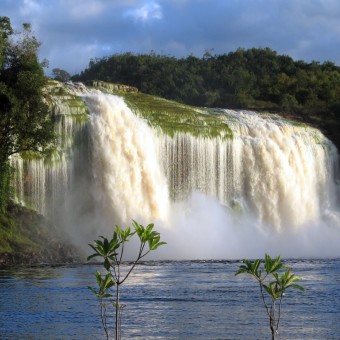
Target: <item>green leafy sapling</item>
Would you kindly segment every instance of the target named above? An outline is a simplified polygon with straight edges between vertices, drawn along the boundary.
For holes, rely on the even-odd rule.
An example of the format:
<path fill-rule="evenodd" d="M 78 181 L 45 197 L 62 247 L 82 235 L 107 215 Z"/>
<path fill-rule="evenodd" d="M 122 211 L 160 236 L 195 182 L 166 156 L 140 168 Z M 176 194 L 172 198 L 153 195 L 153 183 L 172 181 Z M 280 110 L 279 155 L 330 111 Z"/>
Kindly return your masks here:
<path fill-rule="evenodd" d="M 92 244 L 89 245 L 95 252 L 87 258 L 88 261 L 96 257 L 103 259 L 103 266 L 106 272 L 104 276 L 98 271 L 96 271 L 97 288 L 89 287 L 98 299 L 100 306 L 102 325 L 108 340 L 110 336 L 109 329 L 107 323 L 107 309 L 111 304 L 115 309 L 115 339 L 118 340 L 121 338 L 121 329 L 120 327 L 122 310 L 124 306 L 120 304 L 120 287 L 130 275 L 138 262 L 148 254 L 166 243 L 160 241 L 160 234 L 153 230 L 154 224 L 149 224 L 146 228 L 133 220 L 132 224 L 134 231 L 129 227 L 124 230 L 116 225 L 112 238 L 110 240 L 102 236 Z M 135 235 L 139 238 L 139 249 L 135 259 L 131 263 L 129 269 L 123 274 L 121 270 L 122 261 L 126 243 Z M 112 290 L 115 290 L 113 295 Z"/>
<path fill-rule="evenodd" d="M 274 340 L 276 335 L 277 335 L 281 316 L 281 310 L 282 302 L 286 289 L 293 288 L 304 291 L 303 287 L 294 282 L 301 280 L 301 278 L 293 274 L 290 268 L 289 268 L 281 262 L 280 256 L 278 256 L 273 260 L 269 255 L 265 254 L 265 260 L 258 259 L 254 261 L 244 259 L 242 264 L 234 275 L 245 274 L 252 275 L 259 284 L 262 299 L 269 319 L 269 323 L 272 336 L 272 340 Z M 267 298 L 266 300 L 265 293 L 267 293 Z"/>

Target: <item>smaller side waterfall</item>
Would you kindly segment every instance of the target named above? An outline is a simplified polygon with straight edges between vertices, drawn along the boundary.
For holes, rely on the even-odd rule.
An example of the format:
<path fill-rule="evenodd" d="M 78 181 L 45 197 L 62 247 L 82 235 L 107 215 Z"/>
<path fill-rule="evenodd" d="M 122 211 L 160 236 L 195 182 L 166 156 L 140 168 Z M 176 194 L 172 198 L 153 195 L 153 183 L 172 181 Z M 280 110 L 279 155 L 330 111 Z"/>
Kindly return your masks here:
<path fill-rule="evenodd" d="M 73 161 L 77 158 L 79 148 L 83 148 L 86 131 L 86 107 L 80 99 L 74 100 L 75 96 L 71 94 L 55 95 L 48 94 L 45 99 L 49 105 L 50 113 L 54 118 L 55 122 L 55 131 L 58 138 L 57 149 L 51 154 L 46 156 L 33 152 L 27 152 L 11 156 L 10 160 L 11 164 L 15 170 L 13 181 L 13 185 L 15 189 L 15 199 L 22 204 L 35 210 L 48 217 L 54 217 L 60 210 L 60 206 L 65 203 L 71 189 L 73 177 L 74 167 L 77 166 Z M 58 85 L 54 90 L 63 93 L 67 90 Z"/>

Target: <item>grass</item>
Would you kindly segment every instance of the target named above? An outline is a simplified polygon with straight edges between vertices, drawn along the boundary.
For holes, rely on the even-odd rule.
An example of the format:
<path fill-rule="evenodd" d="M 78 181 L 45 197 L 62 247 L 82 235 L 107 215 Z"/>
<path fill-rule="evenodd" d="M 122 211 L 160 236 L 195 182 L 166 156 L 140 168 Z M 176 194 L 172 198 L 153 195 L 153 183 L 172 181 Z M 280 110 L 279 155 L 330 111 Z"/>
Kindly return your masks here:
<path fill-rule="evenodd" d="M 171 137 L 179 132 L 188 133 L 194 136 L 206 138 L 214 138 L 229 139 L 234 137 L 232 132 L 222 116 L 210 114 L 210 109 L 200 108 L 183 104 L 173 101 L 150 95 L 138 92 L 129 92 L 110 90 L 108 88 L 98 87 L 102 92 L 122 96 L 132 111 L 138 116 L 146 120 L 150 126 L 161 130 L 161 132 Z"/>
<path fill-rule="evenodd" d="M 209 114 L 209 110 L 182 104 L 172 101 L 149 95 L 138 93 L 124 93 L 123 96 L 131 109 L 139 116 L 147 120 L 149 125 L 159 127 L 164 134 L 173 137 L 176 132 L 182 132 L 205 138 L 214 138 L 229 139 L 233 137 L 232 131 L 229 127 L 223 120 L 221 116 Z"/>

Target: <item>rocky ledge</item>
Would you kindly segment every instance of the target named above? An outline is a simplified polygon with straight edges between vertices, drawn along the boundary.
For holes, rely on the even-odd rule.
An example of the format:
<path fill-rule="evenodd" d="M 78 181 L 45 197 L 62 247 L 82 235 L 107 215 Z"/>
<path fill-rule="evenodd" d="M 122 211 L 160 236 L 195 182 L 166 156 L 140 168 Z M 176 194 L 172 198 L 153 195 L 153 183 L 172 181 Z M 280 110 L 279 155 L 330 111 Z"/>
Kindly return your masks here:
<path fill-rule="evenodd" d="M 99 80 L 91 80 L 86 83 L 86 85 L 93 87 L 95 87 L 101 89 L 105 89 L 111 91 L 134 92 L 132 93 L 134 93 L 138 92 L 138 88 L 132 86 L 121 84 L 110 83 Z"/>
<path fill-rule="evenodd" d="M 78 248 L 63 239 L 56 229 L 45 217 L 32 210 L 26 208 L 11 202 L 6 211 L 0 214 L 0 267 L 16 265 L 64 264 L 81 262 L 81 256 Z"/>
<path fill-rule="evenodd" d="M 19 253 L 0 253 L 0 267 L 4 267 L 18 265 L 52 265 L 61 264 L 80 263 L 81 261 L 79 254 L 73 251 L 72 247 L 59 243 L 55 243 L 51 248 L 40 251 L 27 252 Z"/>

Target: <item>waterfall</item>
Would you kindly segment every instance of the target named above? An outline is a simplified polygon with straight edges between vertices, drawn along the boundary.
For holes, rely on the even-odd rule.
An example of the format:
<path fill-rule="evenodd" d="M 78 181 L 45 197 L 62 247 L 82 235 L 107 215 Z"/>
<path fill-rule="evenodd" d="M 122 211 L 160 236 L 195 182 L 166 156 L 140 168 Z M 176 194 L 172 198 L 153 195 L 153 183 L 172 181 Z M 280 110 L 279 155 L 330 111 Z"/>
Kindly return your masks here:
<path fill-rule="evenodd" d="M 164 171 L 169 182 L 173 200 L 183 200 L 196 190 L 218 199 L 224 205 L 239 205 L 256 216 L 259 221 L 279 230 L 286 228 L 294 228 L 320 219 L 330 210 L 336 210 L 336 198 L 335 167 L 338 162 L 337 152 L 333 144 L 324 137 L 320 131 L 311 127 L 295 125 L 276 116 L 261 115 L 254 112 L 240 112 L 225 110 L 220 113 L 233 131 L 233 139 L 226 140 L 195 137 L 187 133 L 176 133 L 174 137 L 160 136 L 159 149 Z"/>
<path fill-rule="evenodd" d="M 234 174 L 239 173 L 240 162 L 238 149 L 239 145 L 231 140 L 222 140 L 219 138 L 210 139 L 199 137 L 195 137 L 187 133 L 177 133 L 172 137 L 161 135 L 158 139 L 158 152 L 166 178 L 168 179 L 172 201 L 186 200 L 194 191 L 202 192 L 210 196 L 218 198 L 220 202 L 226 204 L 234 199 L 239 191 L 240 182 L 240 178 Z"/>
<path fill-rule="evenodd" d="M 70 90 L 71 95 L 82 99 L 87 108 L 87 119 L 83 117 L 84 109 L 73 111 L 60 100 L 53 101 L 57 132 L 59 136 L 59 148 L 50 159 L 13 156 L 11 162 L 16 169 L 14 180 L 17 200 L 50 217 L 69 234 L 73 231 L 77 238 L 84 234 L 85 244 L 101 233 L 111 229 L 114 224 L 128 224 L 134 219 L 146 223 L 155 222 L 168 227 L 164 234 L 182 249 L 191 249 L 185 241 L 188 237 L 199 245 L 195 252 L 184 253 L 183 257 L 201 256 L 209 241 L 214 243 L 203 256 L 207 258 L 223 256 L 243 256 L 241 241 L 248 238 L 248 248 L 253 250 L 260 243 L 265 250 L 267 240 L 258 237 L 269 232 L 272 236 L 268 244 L 275 244 L 278 249 L 284 238 L 301 249 L 316 248 L 317 241 L 323 237 L 326 243 L 338 239 L 338 232 L 330 237 L 325 228 L 332 226 L 335 231 L 340 229 L 338 168 L 339 162 L 337 150 L 331 142 L 317 129 L 285 120 L 278 116 L 245 111 L 206 109 L 206 116 L 215 115 L 232 130 L 232 136 L 218 136 L 180 131 L 167 134 L 137 114 L 133 113 L 121 97 L 90 90 L 82 86 Z M 311 236 L 306 231 L 322 230 Z M 180 241 L 173 233 L 177 230 L 181 236 Z M 295 239 L 287 237 L 291 232 L 296 233 Z M 304 244 L 292 243 L 298 239 Z M 215 254 L 216 249 L 224 250 Z"/>
<path fill-rule="evenodd" d="M 31 208 L 44 215 L 53 219 L 60 213 L 60 206 L 66 203 L 73 184 L 74 174 L 74 168 L 77 167 L 77 158 L 79 158 L 79 151 L 86 143 L 86 120 L 80 119 L 84 114 L 83 108 L 68 105 L 67 100 L 70 100 L 70 95 L 60 97 L 52 95 L 49 99 L 49 103 L 51 114 L 54 118 L 55 122 L 55 132 L 58 138 L 57 149 L 52 153 L 46 156 L 33 152 L 25 152 L 21 154 L 14 155 L 10 157 L 10 163 L 15 170 L 14 174 L 13 183 L 15 190 L 15 200 L 21 204 Z"/>
<path fill-rule="evenodd" d="M 336 199 L 335 166 L 338 162 L 337 153 L 333 144 L 323 136 L 319 130 L 304 126 L 298 126 L 283 120 L 276 116 L 262 116 L 253 112 L 237 113 L 237 124 L 231 124 L 234 135 L 241 144 L 241 172 L 237 175 L 242 177 L 242 189 L 239 195 L 244 198 L 259 219 L 279 229 L 290 227 L 296 227 L 321 219 L 326 211 L 330 209 L 336 209 Z"/>
<path fill-rule="evenodd" d="M 11 157 L 11 164 L 15 169 L 13 184 L 15 188 L 17 201 L 33 209 L 46 216 L 51 217 L 53 216 L 60 203 L 67 195 L 69 185 L 69 181 L 72 176 L 72 170 L 73 166 L 69 156 L 73 151 L 67 152 L 65 149 L 57 151 L 45 158 L 34 153 L 25 153 L 22 155 L 16 155 Z M 76 128 L 73 121 L 68 117 L 63 117 L 56 123 L 56 130 L 58 133 L 61 144 L 67 139 L 65 136 L 72 136 L 78 128 Z M 72 142 L 68 141 L 64 143 L 71 149 Z"/>
<path fill-rule="evenodd" d="M 158 219 L 165 219 L 168 212 L 168 193 L 166 180 L 161 171 L 156 154 L 155 142 L 152 131 L 145 122 L 135 116 L 121 98 L 104 94 L 86 95 L 85 100 L 91 112 L 92 167 L 95 184 L 95 193 L 97 204 L 113 209 L 124 223 L 128 223 L 133 218 L 141 218 L 147 221 Z"/>

